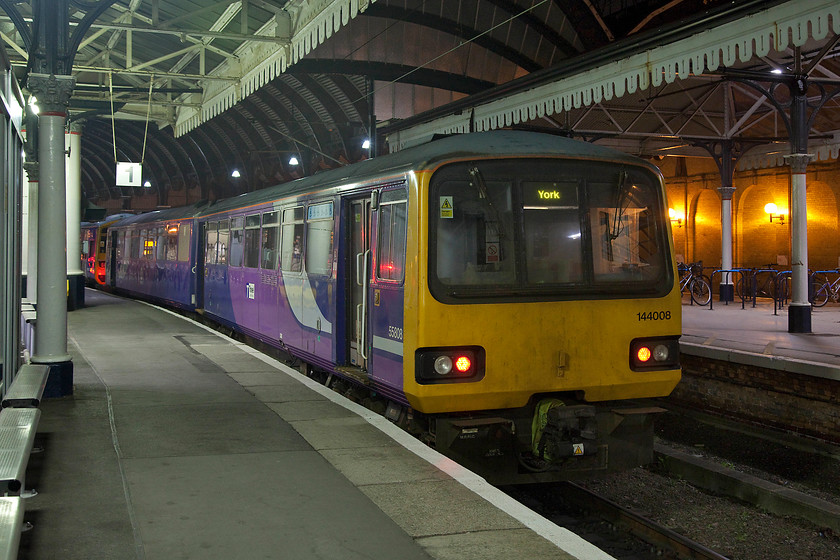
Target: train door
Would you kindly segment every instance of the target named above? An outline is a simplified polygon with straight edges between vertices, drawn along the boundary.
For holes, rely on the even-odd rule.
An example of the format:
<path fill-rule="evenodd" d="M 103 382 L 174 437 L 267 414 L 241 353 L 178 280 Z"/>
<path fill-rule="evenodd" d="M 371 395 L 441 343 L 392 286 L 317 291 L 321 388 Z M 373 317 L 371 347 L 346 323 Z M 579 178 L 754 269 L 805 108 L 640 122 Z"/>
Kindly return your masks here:
<path fill-rule="evenodd" d="M 369 326 L 368 321 L 370 265 L 370 256 L 371 252 L 370 235 L 371 200 L 367 198 L 350 200 L 349 275 L 349 323 L 352 327 L 348 328 L 349 352 L 350 364 L 363 369 L 367 369 L 369 344 L 368 337 Z"/>
<path fill-rule="evenodd" d="M 120 236 L 120 232 L 116 231 L 108 230 L 108 234 L 110 238 L 110 249 L 108 253 L 108 263 L 107 267 L 108 281 L 108 286 L 115 287 L 117 279 L 117 269 L 119 261 L 118 256 L 122 256 L 125 248 L 122 247 L 124 236 Z"/>

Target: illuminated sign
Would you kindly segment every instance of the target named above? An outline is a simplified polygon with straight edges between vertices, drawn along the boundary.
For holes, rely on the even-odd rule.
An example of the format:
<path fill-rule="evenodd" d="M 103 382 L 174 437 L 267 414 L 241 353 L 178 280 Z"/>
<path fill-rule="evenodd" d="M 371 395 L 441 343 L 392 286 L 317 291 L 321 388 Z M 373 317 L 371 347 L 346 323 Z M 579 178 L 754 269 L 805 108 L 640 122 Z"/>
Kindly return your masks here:
<path fill-rule="evenodd" d="M 548 207 L 555 208 L 561 207 L 570 209 L 578 206 L 576 184 L 568 184 L 545 182 L 527 182 L 523 184 L 523 202 L 525 207 L 540 208 Z"/>

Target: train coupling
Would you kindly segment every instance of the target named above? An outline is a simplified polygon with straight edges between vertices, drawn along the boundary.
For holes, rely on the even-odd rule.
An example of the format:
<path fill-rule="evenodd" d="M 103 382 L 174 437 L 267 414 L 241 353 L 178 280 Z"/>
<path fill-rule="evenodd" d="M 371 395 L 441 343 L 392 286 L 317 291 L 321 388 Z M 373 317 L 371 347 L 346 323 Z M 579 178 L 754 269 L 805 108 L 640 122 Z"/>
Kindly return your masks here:
<path fill-rule="evenodd" d="M 580 457 L 597 454 L 599 448 L 598 439 L 598 429 L 595 406 L 585 405 L 567 406 L 559 399 L 546 399 L 537 404 L 532 424 L 532 453 L 543 460 L 550 461 L 572 457 Z"/>

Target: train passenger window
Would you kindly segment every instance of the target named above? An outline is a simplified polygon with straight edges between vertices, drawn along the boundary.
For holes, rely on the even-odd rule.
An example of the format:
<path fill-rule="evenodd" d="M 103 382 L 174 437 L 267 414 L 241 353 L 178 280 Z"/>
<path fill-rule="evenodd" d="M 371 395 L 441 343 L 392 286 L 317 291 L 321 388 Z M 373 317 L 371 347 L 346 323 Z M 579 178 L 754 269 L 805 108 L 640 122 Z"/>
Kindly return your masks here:
<path fill-rule="evenodd" d="M 230 234 L 229 231 L 229 220 L 220 220 L 218 228 L 217 255 L 217 264 L 227 265 L 227 260 Z"/>
<path fill-rule="evenodd" d="M 162 263 L 167 260 L 166 252 L 168 244 L 168 235 L 164 227 L 157 228 L 156 243 L 156 260 Z"/>
<path fill-rule="evenodd" d="M 154 228 L 149 230 L 141 230 L 141 234 L 143 246 L 143 250 L 142 257 L 146 260 L 154 260 L 155 250 L 155 232 Z"/>
<path fill-rule="evenodd" d="M 379 206 L 377 256 L 378 261 L 377 276 L 380 280 L 402 281 L 404 277 L 404 271 L 406 244 L 406 194 L 404 190 L 396 190 L 384 191 L 381 196 Z"/>
<path fill-rule="evenodd" d="M 244 266 L 248 268 L 258 268 L 260 263 L 260 214 L 245 217 L 245 235 L 244 258 Z"/>
<path fill-rule="evenodd" d="M 205 264 L 215 264 L 217 260 L 217 253 L 216 249 L 218 233 L 218 222 L 207 222 L 205 228 Z"/>
<path fill-rule="evenodd" d="M 289 272 L 301 272 L 302 268 L 303 242 L 304 244 L 303 235 L 304 230 L 303 217 L 303 206 L 283 210 L 282 231 L 281 258 L 281 270 Z"/>
<path fill-rule="evenodd" d="M 133 229 L 130 232 L 130 244 L 129 251 L 128 255 L 130 259 L 142 258 L 142 241 L 141 232 L 137 230 Z"/>
<path fill-rule="evenodd" d="M 189 261 L 190 257 L 190 242 L 192 226 L 187 222 L 183 222 L 179 224 L 178 231 L 178 250 L 177 248 L 178 261 L 183 262 Z"/>
<path fill-rule="evenodd" d="M 320 275 L 331 276 L 333 267 L 333 234 L 334 226 L 332 202 L 310 205 L 307 212 L 306 233 L 307 244 L 305 257 L 307 273 Z"/>
<path fill-rule="evenodd" d="M 244 218 L 241 217 L 231 219 L 229 262 L 230 267 L 231 266 L 241 267 L 243 262 L 244 242 Z"/>
<path fill-rule="evenodd" d="M 165 257 L 167 261 L 177 261 L 178 239 L 178 224 L 170 224 L 165 228 L 166 238 L 166 242 Z"/>
<path fill-rule="evenodd" d="M 261 268 L 265 270 L 276 270 L 278 261 L 279 229 L 279 212 L 269 212 L 262 215 Z"/>
<path fill-rule="evenodd" d="M 126 240 L 125 231 L 122 230 L 117 233 L 116 250 L 116 258 L 120 261 L 125 253 L 125 246 Z"/>

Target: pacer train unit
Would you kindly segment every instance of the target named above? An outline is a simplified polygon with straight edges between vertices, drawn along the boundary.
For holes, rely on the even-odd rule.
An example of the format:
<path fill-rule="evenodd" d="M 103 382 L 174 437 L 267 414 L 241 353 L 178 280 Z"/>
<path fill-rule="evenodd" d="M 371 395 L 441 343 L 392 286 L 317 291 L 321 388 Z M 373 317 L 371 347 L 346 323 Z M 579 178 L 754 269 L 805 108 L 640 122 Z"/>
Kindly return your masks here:
<path fill-rule="evenodd" d="M 448 137 L 420 146 L 222 201 L 148 213 L 107 223 L 106 286 L 197 312 L 221 324 L 273 346 L 305 363 L 310 375 L 339 382 L 387 406 L 385 415 L 465 466 L 498 483 L 556 480 L 639 465 L 652 460 L 652 410 L 630 400 L 668 395 L 680 380 L 678 339 L 681 331 L 681 306 L 662 176 L 654 166 L 623 153 L 565 138 L 527 132 L 499 131 Z"/>

